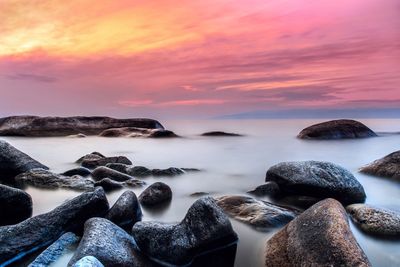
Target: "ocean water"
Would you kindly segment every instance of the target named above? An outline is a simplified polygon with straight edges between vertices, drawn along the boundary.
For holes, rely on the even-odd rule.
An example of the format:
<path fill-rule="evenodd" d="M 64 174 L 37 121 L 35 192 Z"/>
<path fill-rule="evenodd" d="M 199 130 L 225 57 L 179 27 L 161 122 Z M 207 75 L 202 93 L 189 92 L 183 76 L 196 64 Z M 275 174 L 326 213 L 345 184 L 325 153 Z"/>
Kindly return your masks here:
<path fill-rule="evenodd" d="M 296 136 L 300 130 L 321 120 L 214 120 L 182 121 L 163 121 L 164 126 L 182 136 L 182 138 L 168 139 L 114 138 L 91 137 L 83 138 L 54 137 L 50 138 L 35 138 L 7 137 L 3 138 L 18 148 L 50 167 L 52 171 L 61 172 L 77 166 L 74 162 L 82 156 L 95 150 L 109 156 L 124 155 L 130 158 L 134 164 L 154 168 L 181 167 L 201 169 L 203 171 L 170 178 L 143 178 L 149 184 L 160 180 L 171 186 L 173 193 L 173 200 L 168 206 L 156 211 L 143 209 L 144 215 L 143 220 L 156 220 L 166 222 L 176 222 L 181 220 L 190 206 L 197 198 L 189 195 L 195 192 L 208 192 L 213 196 L 237 194 L 245 195 L 247 191 L 263 183 L 267 169 L 271 166 L 282 161 L 319 160 L 334 162 L 350 170 L 363 185 L 367 195 L 367 203 L 400 211 L 400 183 L 382 178 L 365 175 L 358 172 L 358 168 L 374 160 L 400 149 L 400 134 L 386 134 L 381 137 L 355 140 L 306 141 L 297 139 Z M 279 229 L 263 232 L 232 219 L 232 224 L 239 237 L 235 266 L 263 266 L 264 259 L 263 254 L 265 242 Z M 364 234 L 351 224 L 354 235 L 374 266 L 400 266 L 400 242 L 374 238 Z M 64 190 L 46 190 L 30 187 L 26 189 L 33 199 L 34 216 L 49 211 L 65 201 L 79 194 L 79 192 Z M 360 120 L 377 132 L 400 132 L 400 119 L 377 120 Z M 220 130 L 244 134 L 244 137 L 201 137 L 201 133 L 212 130 Z M 107 195 L 111 206 L 124 190 L 118 190 Z M 59 259 L 53 266 L 66 266 L 72 252 Z M 144 188 L 133 189 L 138 196 Z"/>

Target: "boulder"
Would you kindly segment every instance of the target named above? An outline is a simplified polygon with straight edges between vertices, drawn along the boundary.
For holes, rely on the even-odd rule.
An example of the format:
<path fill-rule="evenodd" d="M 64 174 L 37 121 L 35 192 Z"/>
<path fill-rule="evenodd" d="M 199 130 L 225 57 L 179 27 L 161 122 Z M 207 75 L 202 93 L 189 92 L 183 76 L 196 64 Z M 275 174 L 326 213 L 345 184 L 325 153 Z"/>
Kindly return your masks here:
<path fill-rule="evenodd" d="M 0 226 L 5 225 L 9 225 L 18 223 L 28 218 L 32 215 L 32 200 L 31 196 L 27 193 L 19 189 L 0 184 Z"/>
<path fill-rule="evenodd" d="M 81 176 L 86 177 L 90 175 L 91 175 L 91 171 L 87 168 L 83 167 L 79 167 L 71 169 L 67 171 L 66 171 L 60 175 L 68 176 L 72 176 L 77 175 Z"/>
<path fill-rule="evenodd" d="M 55 241 L 64 233 L 71 231 L 79 231 L 86 220 L 92 217 L 105 215 L 109 208 L 108 202 L 105 193 L 101 188 L 98 188 L 91 192 L 86 192 L 64 203 L 48 213 L 42 214 L 28 219 L 16 225 L 6 226 L 0 227 L 0 260 L 0 264 L 5 266 L 47 246 Z"/>
<path fill-rule="evenodd" d="M 221 209 L 211 197 L 203 197 L 195 202 L 189 209 L 184 219 L 179 224 L 170 224 L 155 222 L 138 222 L 133 226 L 132 231 L 133 236 L 141 252 L 152 259 L 165 265 L 186 265 L 191 263 L 196 256 L 210 252 L 222 247 L 226 247 L 237 242 L 237 236 L 232 227 L 229 219 Z M 230 261 L 227 257 L 225 260 Z"/>
<path fill-rule="evenodd" d="M 101 167 L 98 167 L 92 171 L 92 178 L 97 181 L 107 177 L 115 181 L 117 181 L 122 182 L 127 180 L 134 179 L 132 176 L 126 174 L 112 169 L 104 166 L 99 166 Z"/>
<path fill-rule="evenodd" d="M 216 198 L 216 200 L 218 205 L 230 216 L 238 220 L 259 228 L 267 229 L 282 226 L 286 224 L 296 217 L 298 211 L 264 201 L 260 201 L 250 197 L 244 196 L 224 196 Z"/>
<path fill-rule="evenodd" d="M 241 134 L 225 132 L 221 131 L 209 131 L 211 132 L 206 132 L 200 135 L 203 136 L 220 137 L 235 137 L 242 136 Z"/>
<path fill-rule="evenodd" d="M 90 155 L 92 156 L 85 156 L 85 158 L 80 162 L 82 166 L 91 169 L 93 169 L 100 166 L 104 166 L 108 164 L 109 163 L 120 163 L 130 165 L 132 165 L 132 163 L 128 158 L 124 156 L 106 157 L 99 157 L 95 155 Z"/>
<path fill-rule="evenodd" d="M 103 265 L 108 267 L 127 266 L 152 266 L 151 261 L 142 256 L 135 250 L 136 246 L 135 241 L 130 235 L 121 228 L 104 218 L 92 218 L 85 222 L 83 237 L 74 255 L 68 264 L 68 266 L 73 266 L 79 260 L 86 256 L 92 256 L 99 260 Z"/>
<path fill-rule="evenodd" d="M 114 170 L 127 174 L 131 176 L 141 177 L 154 176 L 174 176 L 181 175 L 187 172 L 193 171 L 199 171 L 196 169 L 192 169 L 186 168 L 186 170 L 185 170 L 181 168 L 172 167 L 165 169 L 151 169 L 141 166 L 135 166 L 118 163 L 111 163 L 106 165 L 106 167 L 108 167 Z"/>
<path fill-rule="evenodd" d="M 102 158 L 106 158 L 105 157 L 104 155 L 100 153 L 95 151 L 96 152 L 93 152 L 89 154 L 87 154 L 83 156 L 76 161 L 76 163 L 81 163 L 86 160 L 93 160 Z"/>
<path fill-rule="evenodd" d="M 321 123 L 313 125 L 304 129 L 298 134 L 298 138 L 303 139 L 342 139 L 357 138 L 376 137 L 377 134 L 360 122 L 353 120 L 348 120 L 342 119 L 340 120 L 334 120 Z"/>
<path fill-rule="evenodd" d="M 69 138 L 83 138 L 88 137 L 84 134 L 80 133 L 72 135 L 70 135 L 66 136 Z"/>
<path fill-rule="evenodd" d="M 0 139 L 0 175 L 1 173 L 0 179 L 8 181 L 12 180 L 15 176 L 21 173 L 37 168 L 48 169 L 48 167 L 31 158 L 31 157 L 17 149 L 8 143 Z"/>
<path fill-rule="evenodd" d="M 39 267 L 48 266 L 53 263 L 57 261 L 60 257 L 72 249 L 74 245 L 78 243 L 80 239 L 80 237 L 71 232 L 68 232 L 64 234 L 57 240 L 45 250 L 31 263 L 30 263 L 28 267 Z"/>
<path fill-rule="evenodd" d="M 185 171 L 181 170 L 183 169 L 172 167 L 165 169 L 153 169 L 152 171 L 152 175 L 155 176 L 174 176 L 181 175 L 185 173 Z"/>
<path fill-rule="evenodd" d="M 351 216 L 351 218 L 356 225 L 362 230 L 366 233 L 377 236 L 386 237 L 393 237 L 400 238 L 400 213 L 393 211 L 364 204 L 353 204 L 346 207 L 347 210 Z"/>
<path fill-rule="evenodd" d="M 346 212 L 340 203 L 333 199 L 326 199 L 314 205 L 298 216 L 266 242 L 265 266 L 280 266 L 284 267 L 297 266 L 371 266 L 368 259 L 358 244 L 351 231 L 348 222 Z"/>
<path fill-rule="evenodd" d="M 247 192 L 248 193 L 257 196 L 269 196 L 274 197 L 279 195 L 280 194 L 280 190 L 278 184 L 270 181 L 271 182 L 266 182 L 265 184 L 258 186 L 255 188 Z"/>
<path fill-rule="evenodd" d="M 122 228 L 127 229 L 131 229 L 133 225 L 137 222 L 141 220 L 142 216 L 142 212 L 137 198 L 133 191 L 125 191 L 118 199 L 106 215 L 105 218 L 109 220 Z"/>
<path fill-rule="evenodd" d="M 49 117 L 27 116 L 11 116 L 11 117 L 0 118 L 0 135 L 7 136 L 66 136 L 79 134 L 90 135 L 97 135 L 109 128 L 136 127 L 154 129 L 165 129 L 158 121 L 150 119 L 133 118 L 131 119 L 118 119 L 106 117 L 85 117 L 81 116 L 73 117 Z"/>
<path fill-rule="evenodd" d="M 148 187 L 140 194 L 139 198 L 139 202 L 144 206 L 152 206 L 160 204 L 171 201 L 172 197 L 172 191 L 170 187 L 166 184 L 161 182 L 157 182 L 155 183 L 154 183 Z"/>
<path fill-rule="evenodd" d="M 113 180 L 109 178 L 104 178 L 99 181 L 97 181 L 93 184 L 96 186 L 99 186 L 103 188 L 105 190 L 103 191 L 109 192 L 120 189 L 124 187 L 124 185 L 122 182 L 118 182 Z"/>
<path fill-rule="evenodd" d="M 173 132 L 168 130 L 160 129 L 148 129 L 142 128 L 128 127 L 125 127 L 121 128 L 113 128 L 105 130 L 99 134 L 100 136 L 107 137 L 133 137 L 154 138 L 164 138 L 179 137 Z"/>
<path fill-rule="evenodd" d="M 72 267 L 104 267 L 104 266 L 99 260 L 92 256 L 86 256 L 84 257 L 75 263 Z"/>
<path fill-rule="evenodd" d="M 360 171 L 364 173 L 383 177 L 391 178 L 395 180 L 400 181 L 400 151 L 396 151 L 361 168 Z"/>
<path fill-rule="evenodd" d="M 93 190 L 94 186 L 94 182 L 92 180 L 76 175 L 70 177 L 50 172 L 50 171 L 42 169 L 33 169 L 15 177 L 15 181 L 22 186 L 27 185 L 35 186 L 36 187 L 53 189 L 56 188 L 66 188 L 76 190 L 78 191 Z"/>
<path fill-rule="evenodd" d="M 284 162 L 273 166 L 267 171 L 266 178 L 266 182 L 272 181 L 278 184 L 280 190 L 283 194 L 296 195 L 302 195 L 306 196 L 317 197 L 321 199 L 326 198 L 334 198 L 345 204 L 357 203 L 364 202 L 366 197 L 363 187 L 351 173 L 342 167 L 333 163 L 317 161 L 301 161 L 297 162 Z"/>

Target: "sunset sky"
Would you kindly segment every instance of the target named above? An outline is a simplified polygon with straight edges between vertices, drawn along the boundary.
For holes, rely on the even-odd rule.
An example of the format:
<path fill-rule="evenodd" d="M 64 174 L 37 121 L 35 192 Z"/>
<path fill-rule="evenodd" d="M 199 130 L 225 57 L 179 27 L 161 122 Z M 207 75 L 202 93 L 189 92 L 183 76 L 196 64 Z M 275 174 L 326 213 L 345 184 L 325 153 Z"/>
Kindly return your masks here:
<path fill-rule="evenodd" d="M 93 0 L 0 0 L 0 116 L 19 114 L 58 115 L 106 115 L 124 117 L 212 117 L 221 115 L 264 110 L 374 108 L 400 108 L 400 0 L 392 0 L 162 0 L 156 1 L 134 0 L 105 1 Z"/>

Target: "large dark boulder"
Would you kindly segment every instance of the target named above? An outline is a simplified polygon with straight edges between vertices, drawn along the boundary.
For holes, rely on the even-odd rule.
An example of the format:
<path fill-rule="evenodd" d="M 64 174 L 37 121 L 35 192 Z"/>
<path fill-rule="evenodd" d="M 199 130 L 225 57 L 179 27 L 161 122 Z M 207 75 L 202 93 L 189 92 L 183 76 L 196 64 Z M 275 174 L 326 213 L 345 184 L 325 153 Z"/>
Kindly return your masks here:
<path fill-rule="evenodd" d="M 153 266 L 151 261 L 142 256 L 135 250 L 136 248 L 135 239 L 121 228 L 104 218 L 90 218 L 85 224 L 83 237 L 74 255 L 68 264 L 68 266 L 73 266 L 77 261 L 86 256 L 92 256 L 99 260 L 104 266 L 110 267 L 147 266 Z"/>
<path fill-rule="evenodd" d="M 164 138 L 179 137 L 173 132 L 168 130 L 160 129 L 148 129 L 142 128 L 128 127 L 125 127 L 121 128 L 113 128 L 105 130 L 99 134 L 100 136 L 107 137 L 132 137 L 153 138 Z"/>
<path fill-rule="evenodd" d="M 217 204 L 229 215 L 238 220 L 259 228 L 267 230 L 271 228 L 282 226 L 294 219 L 298 213 L 296 210 L 281 206 L 276 205 L 265 201 L 260 201 L 250 197 L 232 195 L 234 196 L 224 196 L 216 198 Z"/>
<path fill-rule="evenodd" d="M 19 189 L 0 184 L 0 226 L 5 225 L 9 225 L 18 223 L 28 218 L 32 215 L 32 200 L 31 196 L 27 193 Z"/>
<path fill-rule="evenodd" d="M 170 224 L 155 222 L 138 222 L 133 226 L 132 233 L 135 240 L 138 246 L 142 252 L 151 258 L 166 265 L 186 265 L 191 263 L 196 256 L 236 243 L 237 237 L 228 218 L 212 197 L 205 197 L 196 201 L 189 209 L 184 219 L 179 224 Z M 225 261 L 231 261 L 227 257 Z M 207 267 L 212 265 L 203 265 Z"/>
<path fill-rule="evenodd" d="M 274 197 L 279 196 L 280 192 L 280 189 L 277 183 L 270 181 L 262 185 L 258 186 L 255 188 L 249 191 L 246 192 L 248 193 L 257 196 L 269 196 Z"/>
<path fill-rule="evenodd" d="M 266 181 L 272 181 L 277 183 L 282 193 L 292 195 L 300 195 L 316 197 L 321 199 L 326 198 L 335 198 L 344 204 L 359 203 L 364 202 L 366 197 L 363 187 L 349 171 L 338 165 L 329 162 L 313 161 L 301 161 L 297 162 L 285 162 L 272 166 L 267 172 L 266 177 Z"/>
<path fill-rule="evenodd" d="M 87 219 L 97 216 L 104 216 L 109 209 L 109 205 L 105 193 L 100 187 L 91 192 L 86 192 L 64 203 L 48 213 L 42 214 L 28 219 L 16 225 L 6 226 L 0 227 L 0 265 L 5 266 L 21 258 L 45 247 L 57 240 L 63 233 L 70 231 L 76 231 L 80 230 Z"/>
<path fill-rule="evenodd" d="M 387 237 L 400 238 L 400 213 L 386 209 L 376 207 L 364 204 L 353 204 L 346 207 L 347 210 L 351 216 L 352 221 L 362 230 L 366 233 L 377 236 L 383 237 Z"/>
<path fill-rule="evenodd" d="M 128 159 L 128 158 L 124 156 L 104 157 L 105 156 L 101 157 L 99 155 L 95 154 L 88 154 L 77 161 L 82 165 L 82 166 L 91 169 L 93 169 L 100 166 L 104 166 L 110 163 L 119 163 L 123 164 L 132 165 L 132 161 Z"/>
<path fill-rule="evenodd" d="M 43 188 L 53 189 L 60 188 L 66 188 L 79 191 L 93 190 L 94 186 L 94 182 L 91 180 L 78 175 L 71 176 L 66 176 L 54 173 L 47 170 L 41 169 L 32 169 L 32 170 L 22 173 L 15 177 L 15 181 L 22 186 L 27 185 Z"/>
<path fill-rule="evenodd" d="M 376 160 L 373 162 L 361 168 L 360 169 L 361 172 L 368 174 L 384 177 L 391 178 L 395 180 L 400 181 L 400 151 L 396 151 L 380 159 Z"/>
<path fill-rule="evenodd" d="M 144 206 L 153 206 L 171 201 L 172 197 L 172 191 L 170 187 L 166 184 L 161 182 L 158 182 L 154 183 L 148 187 L 139 195 L 139 199 L 140 203 Z"/>
<path fill-rule="evenodd" d="M 360 122 L 353 120 L 348 120 L 342 119 L 340 120 L 334 120 L 321 123 L 310 126 L 304 129 L 298 134 L 298 138 L 305 139 L 342 139 L 357 138 L 376 137 L 377 134 Z"/>
<path fill-rule="evenodd" d="M 150 119 L 135 118 L 129 119 L 118 119 L 106 117 L 85 117 L 81 116 L 73 117 L 49 117 L 27 116 L 13 116 L 0 119 L 0 135 L 7 136 L 65 136 L 78 134 L 93 135 L 98 135 L 103 131 L 110 128 L 133 127 L 156 129 L 165 129 L 158 121 Z"/>
<path fill-rule="evenodd" d="M 346 212 L 341 204 L 337 201 L 333 199 L 326 199 L 314 205 L 293 220 L 266 242 L 265 265 L 273 267 L 279 266 L 283 267 L 300 266 L 371 266 L 368 259 L 354 237 L 349 226 Z"/>
<path fill-rule="evenodd" d="M 31 158 L 31 157 L 17 149 L 8 143 L 0 139 L 0 180 L 12 181 L 15 176 L 19 174 L 30 170 L 36 168 L 48 169 L 48 167 Z"/>
<path fill-rule="evenodd" d="M 142 216 L 142 212 L 136 195 L 133 191 L 125 191 L 118 199 L 112 207 L 108 212 L 105 217 L 107 219 L 119 226 L 125 229 L 131 229 L 133 225 L 137 222 L 141 220 Z"/>

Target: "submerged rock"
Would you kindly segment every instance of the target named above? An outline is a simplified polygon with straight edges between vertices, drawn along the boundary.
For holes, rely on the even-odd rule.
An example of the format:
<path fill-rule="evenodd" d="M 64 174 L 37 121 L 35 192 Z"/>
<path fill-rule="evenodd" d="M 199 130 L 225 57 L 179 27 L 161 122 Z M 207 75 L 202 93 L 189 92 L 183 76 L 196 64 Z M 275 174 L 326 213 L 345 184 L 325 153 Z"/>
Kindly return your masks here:
<path fill-rule="evenodd" d="M 86 256 L 84 257 L 75 263 L 72 267 L 104 267 L 104 266 L 99 260 L 92 256 Z"/>
<path fill-rule="evenodd" d="M 107 177 L 115 181 L 117 181 L 122 182 L 127 180 L 134 179 L 132 176 L 126 174 L 112 169 L 104 166 L 99 166 L 101 167 L 98 167 L 92 171 L 92 176 L 94 180 L 98 181 L 104 178 L 108 178 Z"/>
<path fill-rule="evenodd" d="M 0 226 L 5 225 L 9 225 L 18 223 L 28 218 L 32 215 L 32 200 L 31 196 L 27 193 L 19 189 L 0 184 Z"/>
<path fill-rule="evenodd" d="M 267 171 L 266 178 L 266 182 L 272 181 L 277 183 L 282 193 L 292 195 L 302 195 L 316 197 L 321 199 L 326 198 L 334 198 L 345 204 L 357 203 L 364 202 L 366 197 L 363 187 L 350 172 L 338 165 L 329 162 L 313 161 L 301 161 L 297 162 L 284 162 L 273 166 Z"/>
<path fill-rule="evenodd" d="M 392 211 L 385 209 L 379 208 L 364 204 L 353 204 L 346 207 L 354 223 L 365 232 L 369 234 L 378 236 L 387 237 L 400 237 L 400 213 Z"/>
<path fill-rule="evenodd" d="M 158 176 L 176 176 L 181 175 L 187 172 L 193 171 L 197 171 L 197 169 L 187 169 L 185 170 L 181 168 L 172 167 L 165 169 L 151 169 L 141 166 L 134 166 L 118 163 L 111 163 L 106 165 L 106 167 L 108 167 L 114 170 L 136 177 Z"/>
<path fill-rule="evenodd" d="M 206 132 L 202 134 L 201 135 L 201 136 L 205 136 L 220 137 L 225 137 L 223 136 L 230 137 L 234 137 L 243 136 L 240 134 L 235 133 L 231 133 L 220 131 L 209 131 L 211 132 Z"/>
<path fill-rule="evenodd" d="M 88 190 L 92 190 L 94 187 L 94 182 L 86 178 L 82 177 L 78 175 L 71 176 L 71 177 L 53 173 L 47 170 L 41 169 L 33 169 L 15 177 L 16 182 L 22 185 L 29 185 L 37 187 L 54 189 L 55 188 L 67 188 L 80 191 Z"/>
<path fill-rule="evenodd" d="M 110 192 L 111 191 L 120 189 L 124 187 L 124 184 L 120 182 L 115 181 L 109 178 L 104 178 L 99 181 L 96 181 L 94 185 L 102 187 L 106 192 Z"/>
<path fill-rule="evenodd" d="M 53 263 L 57 261 L 61 256 L 70 250 L 73 246 L 79 242 L 80 238 L 80 237 L 71 232 L 68 232 L 64 234 L 56 241 L 40 254 L 28 267 L 39 267 L 48 266 Z"/>
<path fill-rule="evenodd" d="M 304 129 L 299 133 L 298 138 L 305 139 L 339 139 L 360 138 L 373 137 L 377 136 L 377 134 L 360 122 L 353 120 L 348 120 L 343 119 L 339 120 L 334 120 L 321 123 L 313 125 Z"/>
<path fill-rule="evenodd" d="M 133 226 L 132 233 L 135 240 L 141 251 L 152 259 L 165 265 L 183 265 L 190 264 L 196 256 L 200 255 L 237 242 L 237 236 L 232 227 L 229 219 L 221 209 L 211 197 L 205 197 L 196 201 L 189 209 L 184 219 L 179 224 L 170 224 L 154 222 L 138 222 Z M 225 260 L 230 262 L 230 259 Z"/>
<path fill-rule="evenodd" d="M 83 138 L 88 137 L 84 134 L 80 133 L 72 135 L 70 135 L 66 136 L 69 138 Z"/>
<path fill-rule="evenodd" d="M 270 196 L 274 197 L 279 195 L 280 194 L 280 190 L 278 184 L 274 182 L 266 182 L 265 184 L 258 186 L 254 189 L 247 192 L 248 193 L 257 196 Z"/>
<path fill-rule="evenodd" d="M 87 154 L 83 156 L 76 161 L 76 163 L 81 163 L 86 160 L 93 160 L 103 158 L 104 158 L 106 157 L 102 154 L 98 152 L 95 151 L 89 154 Z"/>
<path fill-rule="evenodd" d="M 29 171 L 29 170 L 37 168 L 48 169 L 48 167 L 31 158 L 31 157 L 17 149 L 8 143 L 0 139 L 0 179 L 8 181 L 12 180 L 15 176 L 21 173 Z M 1 119 L 0 124 L 1 126 Z"/>
<path fill-rule="evenodd" d="M 48 213 L 42 214 L 28 219 L 16 225 L 6 226 L 0 227 L 0 262 L 5 266 L 21 258 L 45 247 L 57 240 L 64 232 L 79 230 L 87 219 L 97 216 L 102 216 L 108 211 L 109 207 L 105 193 L 100 187 L 91 192 L 86 192 L 64 203 Z"/>
<path fill-rule="evenodd" d="M 395 180 L 400 181 L 400 151 L 396 151 L 361 168 L 360 170 L 361 172 L 373 175 L 384 177 L 391 178 Z"/>
<path fill-rule="evenodd" d="M 126 127 L 122 128 L 114 128 L 105 130 L 99 134 L 100 136 L 107 137 L 133 137 L 154 138 L 164 138 L 179 137 L 173 132 L 168 130 L 160 129 L 149 129 L 141 128 L 129 127 Z"/>
<path fill-rule="evenodd" d="M 155 183 L 154 183 L 148 187 L 140 194 L 139 199 L 140 203 L 144 206 L 152 206 L 160 204 L 171 201 L 172 197 L 172 191 L 170 187 L 166 184 L 161 182 L 157 182 Z"/>
<path fill-rule="evenodd" d="M 68 176 L 72 176 L 77 175 L 85 177 L 91 175 L 91 171 L 87 168 L 83 167 L 79 167 L 71 169 L 67 171 L 66 171 L 60 175 Z"/>
<path fill-rule="evenodd" d="M 358 244 L 351 231 L 347 220 L 347 216 L 345 210 L 339 202 L 333 199 L 326 199 L 314 205 L 305 211 L 293 220 L 266 242 L 265 265 L 273 267 L 280 266 L 284 267 L 299 266 L 371 266 L 368 259 Z"/>
<path fill-rule="evenodd" d="M 7 136 L 64 136 L 80 134 L 89 135 L 98 135 L 103 131 L 110 128 L 132 127 L 136 127 L 154 129 L 165 129 L 158 121 L 150 119 L 135 118 L 127 119 L 118 119 L 107 117 L 102 117 L 98 116 L 94 117 L 85 117 L 81 116 L 71 117 L 49 117 L 27 116 L 11 116 L 11 117 L 0 118 L 0 135 Z"/>
<path fill-rule="evenodd" d="M 118 199 L 116 202 L 108 212 L 105 217 L 107 219 L 121 227 L 125 229 L 130 229 L 136 222 L 140 221 L 142 217 L 142 213 L 136 194 L 132 191 L 125 191 Z"/>
<path fill-rule="evenodd" d="M 89 157 L 84 156 L 86 157 L 80 162 L 82 166 L 91 169 L 93 169 L 100 166 L 104 166 L 110 163 L 120 163 L 130 165 L 132 165 L 132 163 L 128 158 L 124 156 L 107 157 L 87 156 Z"/>
<path fill-rule="evenodd" d="M 218 205 L 229 215 L 238 220 L 259 228 L 269 228 L 278 227 L 284 225 L 289 222 L 296 217 L 298 212 L 295 210 L 280 206 L 264 201 L 260 201 L 250 197 L 242 196 L 224 196 L 216 198 L 216 200 Z"/>
<path fill-rule="evenodd" d="M 108 267 L 127 266 L 152 266 L 151 262 L 142 256 L 135 250 L 136 246 L 135 241 L 132 236 L 131 236 L 122 229 L 108 220 L 103 218 L 90 218 L 85 224 L 83 237 L 74 255 L 68 264 L 68 266 L 73 266 L 80 259 L 86 256 L 92 256 L 99 260 L 103 265 Z"/>

